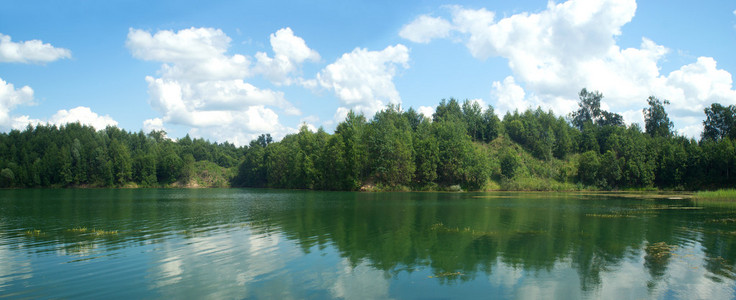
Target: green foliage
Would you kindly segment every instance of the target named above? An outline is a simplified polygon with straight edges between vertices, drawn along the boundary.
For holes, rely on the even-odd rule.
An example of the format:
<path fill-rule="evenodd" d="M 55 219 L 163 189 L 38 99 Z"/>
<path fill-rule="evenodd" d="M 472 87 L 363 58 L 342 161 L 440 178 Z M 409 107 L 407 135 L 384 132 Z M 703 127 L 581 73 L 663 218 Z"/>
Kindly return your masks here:
<path fill-rule="evenodd" d="M 599 91 L 590 92 L 583 88 L 579 94 L 579 109 L 571 114 L 572 125 L 581 130 L 583 130 L 584 125 L 590 123 L 600 126 L 623 126 L 623 119 L 621 115 L 609 112 L 601 109 L 601 101 L 603 96 Z"/>
<path fill-rule="evenodd" d="M 516 174 L 519 167 L 521 163 L 517 153 L 510 148 L 505 148 L 500 155 L 500 168 L 501 174 L 504 178 L 509 179 L 513 178 Z"/>
<path fill-rule="evenodd" d="M 10 187 L 14 185 L 15 180 L 15 176 L 12 170 L 8 168 L 5 168 L 0 171 L 0 187 Z"/>
<path fill-rule="evenodd" d="M 672 134 L 673 122 L 670 121 L 666 112 L 663 106 L 669 104 L 668 100 L 661 101 L 657 98 L 651 95 L 647 100 L 649 107 L 642 110 L 643 111 L 645 122 L 645 127 L 646 133 L 652 136 L 668 137 Z"/>
<path fill-rule="evenodd" d="M 736 108 L 715 103 L 706 110 L 705 130 L 701 142 L 673 135 L 664 107 L 668 103 L 651 96 L 645 109 L 646 133 L 637 125 L 622 126 L 620 116 L 600 110 L 601 93 L 584 90 L 580 94 L 580 109 L 572 114 L 571 122 L 542 109 L 509 112 L 500 122 L 491 105 L 484 110 L 475 102 L 466 101 L 461 105 L 456 99 L 442 100 L 431 120 L 410 109 L 406 111 L 392 105 L 377 113 L 368 122 L 364 116 L 351 111 L 331 136 L 322 129 L 312 132 L 305 126 L 275 142 L 269 133 L 260 135 L 246 147 L 214 143 L 187 135 L 177 141 L 169 140 L 163 131 L 130 133 L 111 126 L 99 131 L 76 123 L 60 126 L 33 126 L 0 134 L 0 187 L 156 186 L 232 186 L 338 190 L 454 190 L 504 189 L 551 190 L 590 188 L 609 189 L 714 189 L 736 185 L 736 147 L 732 127 Z"/>
<path fill-rule="evenodd" d="M 431 123 L 427 120 L 423 120 L 419 125 L 413 136 L 413 142 L 415 157 L 415 169 L 414 182 L 417 184 L 423 184 L 435 182 L 438 177 L 437 169 L 439 162 L 439 144 L 437 139 L 433 133 Z"/>
<path fill-rule="evenodd" d="M 449 119 L 444 121 L 433 122 L 433 133 L 437 139 L 439 152 L 438 151 L 439 159 L 437 171 L 438 175 L 438 183 L 449 186 L 461 184 L 466 172 L 466 168 L 469 164 L 469 158 L 472 145 L 472 141 L 466 132 L 465 124 L 459 120 Z"/>
<path fill-rule="evenodd" d="M 409 185 L 415 170 L 413 155 L 412 134 L 408 120 L 402 116 L 401 112 L 399 107 L 391 105 L 384 110 L 377 113 L 368 127 L 367 142 L 367 148 L 369 152 L 369 159 L 371 162 L 371 176 L 377 181 L 390 186 Z"/>
<path fill-rule="evenodd" d="M 594 185 L 598 183 L 598 179 L 599 177 L 598 173 L 601 165 L 598 153 L 594 151 L 587 151 L 580 156 L 578 162 L 578 175 L 582 183 L 588 185 Z"/>
<path fill-rule="evenodd" d="M 713 103 L 710 108 L 705 108 L 704 111 L 706 118 L 703 123 L 704 127 L 702 134 L 702 139 L 705 140 L 719 141 L 725 138 L 736 139 L 736 105 L 723 106 L 718 103 Z"/>
<path fill-rule="evenodd" d="M 35 127 L 29 126 L 23 131 L 14 130 L 8 133 L 0 134 L 0 149 L 6 149 L 0 155 L 0 170 L 7 168 L 14 176 L 12 182 L 4 182 L 10 187 L 126 186 L 157 186 L 169 184 L 175 181 L 186 180 L 180 176 L 192 174 L 193 153 L 203 159 L 218 156 L 241 157 L 243 151 L 227 143 L 220 145 L 207 142 L 201 139 L 191 140 L 188 136 L 177 142 L 167 139 L 163 131 L 153 131 L 147 135 L 142 132 L 132 133 L 111 126 L 99 131 L 73 122 L 60 127 L 45 125 Z M 230 162 L 230 167 L 234 166 L 235 162 Z"/>
<path fill-rule="evenodd" d="M 442 99 L 440 103 L 435 110 L 435 112 L 433 115 L 433 122 L 437 123 L 444 121 L 462 121 L 463 113 L 459 103 L 456 99 L 452 98 L 450 100 Z"/>

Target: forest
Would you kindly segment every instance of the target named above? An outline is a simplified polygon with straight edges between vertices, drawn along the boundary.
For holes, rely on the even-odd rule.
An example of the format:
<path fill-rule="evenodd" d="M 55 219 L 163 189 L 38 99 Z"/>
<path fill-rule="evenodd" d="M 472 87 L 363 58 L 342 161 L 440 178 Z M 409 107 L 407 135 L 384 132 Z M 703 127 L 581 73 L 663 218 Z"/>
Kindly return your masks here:
<path fill-rule="evenodd" d="M 705 109 L 704 129 L 699 141 L 676 135 L 666 111 L 667 101 L 652 96 L 642 101 L 644 128 L 636 124 L 626 125 L 621 115 L 601 109 L 602 93 L 582 89 L 579 94 L 578 110 L 565 117 L 541 109 L 509 112 L 500 119 L 492 106 L 482 107 L 476 102 L 442 99 L 430 119 L 411 108 L 404 110 L 399 106 L 390 105 L 369 119 L 351 111 L 331 135 L 322 129 L 312 133 L 303 125 L 298 133 L 286 135 L 281 141 L 274 141 L 269 134 L 263 134 L 246 146 L 237 147 L 229 143 L 215 143 L 186 136 L 177 140 L 168 139 L 165 132 L 136 133 L 110 127 L 97 131 L 91 127 L 73 123 L 61 126 L 42 125 L 0 134 L 0 188 L 43 187 L 256 187 L 329 190 L 555 190 L 638 190 L 642 189 L 705 190 L 733 186 L 736 182 L 730 171 L 736 167 L 736 106 L 714 103 Z"/>

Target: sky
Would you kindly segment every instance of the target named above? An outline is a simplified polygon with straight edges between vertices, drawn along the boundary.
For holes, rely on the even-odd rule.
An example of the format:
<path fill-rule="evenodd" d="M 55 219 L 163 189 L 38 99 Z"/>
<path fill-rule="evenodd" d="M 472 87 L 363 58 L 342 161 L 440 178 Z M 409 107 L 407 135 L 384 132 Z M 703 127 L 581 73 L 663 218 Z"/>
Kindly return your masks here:
<path fill-rule="evenodd" d="M 736 104 L 736 89 L 733 82 L 736 61 L 736 1 L 585 0 L 553 1 L 218 1 L 61 1 L 9 0 L 0 5 L 0 132 L 25 128 L 30 124 L 63 124 L 76 121 L 102 129 L 111 124 L 129 131 L 165 130 L 170 138 L 189 136 L 243 145 L 264 132 L 279 139 L 305 124 L 312 130 L 322 127 L 330 134 L 350 109 L 370 117 L 390 103 L 430 116 L 441 99 L 469 100 L 492 106 L 501 118 L 508 111 L 542 108 L 564 117 L 577 108 L 579 90 L 585 88 L 603 93 L 602 108 L 624 115 L 625 122 L 642 124 L 646 99 L 652 95 L 671 103 L 665 107 L 677 133 L 699 139 L 705 108 L 716 102 L 725 105 Z"/>

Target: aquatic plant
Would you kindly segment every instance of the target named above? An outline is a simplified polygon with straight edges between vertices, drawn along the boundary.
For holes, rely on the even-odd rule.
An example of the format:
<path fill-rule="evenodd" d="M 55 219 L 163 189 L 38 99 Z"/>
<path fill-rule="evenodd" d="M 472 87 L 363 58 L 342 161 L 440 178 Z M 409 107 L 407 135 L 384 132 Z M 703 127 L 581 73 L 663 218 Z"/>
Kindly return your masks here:
<path fill-rule="evenodd" d="M 80 233 L 84 233 L 88 231 L 89 230 L 85 227 L 74 227 L 76 228 L 67 229 L 68 232 Z"/>
<path fill-rule="evenodd" d="M 432 276 L 428 276 L 428 278 L 437 278 L 452 277 L 464 275 L 463 273 L 459 272 L 442 272 L 440 273 L 436 273 L 436 274 Z"/>
<path fill-rule="evenodd" d="M 709 200 L 732 201 L 736 201 L 736 189 L 720 189 L 715 191 L 700 191 L 695 193 L 694 198 L 697 200 Z"/>
<path fill-rule="evenodd" d="M 41 231 L 42 230 L 36 229 L 26 230 L 25 233 L 26 235 L 36 237 L 43 236 L 46 234 Z"/>
<path fill-rule="evenodd" d="M 97 229 L 93 229 L 91 232 L 96 235 L 117 235 L 118 233 L 118 231 L 116 230 L 111 230 L 109 231 Z"/>

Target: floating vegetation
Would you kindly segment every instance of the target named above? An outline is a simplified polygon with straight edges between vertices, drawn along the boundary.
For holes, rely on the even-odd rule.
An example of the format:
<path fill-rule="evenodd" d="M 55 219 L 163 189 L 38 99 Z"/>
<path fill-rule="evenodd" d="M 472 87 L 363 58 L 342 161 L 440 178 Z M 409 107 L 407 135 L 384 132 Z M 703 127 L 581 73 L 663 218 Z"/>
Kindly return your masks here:
<path fill-rule="evenodd" d="M 100 235 L 117 235 L 119 231 L 115 230 L 111 230 L 109 231 L 96 229 L 92 229 L 91 233 L 92 233 L 99 236 Z"/>
<path fill-rule="evenodd" d="M 118 230 L 106 230 L 98 229 L 92 228 L 94 229 L 89 229 L 86 227 L 74 227 L 76 228 L 66 229 L 66 232 L 69 232 L 78 234 L 82 234 L 89 233 L 97 236 L 106 235 L 116 235 L 118 234 Z"/>
<path fill-rule="evenodd" d="M 586 214 L 584 215 L 590 217 L 607 218 L 627 218 L 634 217 L 634 216 L 627 214 L 617 213 L 615 214 Z"/>
<path fill-rule="evenodd" d="M 641 206 L 637 207 L 637 209 L 642 210 L 701 210 L 704 208 L 702 207 L 696 206 L 692 206 L 670 205 L 653 205 L 651 206 Z"/>
<path fill-rule="evenodd" d="M 65 231 L 76 233 L 85 233 L 89 230 L 85 227 L 76 227 L 74 228 L 68 229 Z"/>
<path fill-rule="evenodd" d="M 706 221 L 706 222 L 711 223 L 718 223 L 727 224 L 736 223 L 736 218 L 723 218 L 721 219 L 711 219 Z"/>
<path fill-rule="evenodd" d="M 33 230 L 29 230 L 25 231 L 25 235 L 30 236 L 37 237 L 41 236 L 45 236 L 45 232 L 44 234 L 41 230 L 35 229 L 31 229 Z"/>
<path fill-rule="evenodd" d="M 430 230 L 438 232 L 444 232 L 455 233 L 464 232 L 471 233 L 474 231 L 467 227 L 460 229 L 459 227 L 449 228 L 451 227 L 446 227 L 443 223 L 439 222 L 434 224 L 430 226 Z"/>
<path fill-rule="evenodd" d="M 464 275 L 463 273 L 459 272 L 444 272 L 440 273 L 437 273 L 433 276 L 428 276 L 428 278 L 437 278 L 454 277 Z"/>
<path fill-rule="evenodd" d="M 471 229 L 470 227 L 458 228 L 460 227 L 446 227 L 442 222 L 431 225 L 429 230 L 441 233 L 459 233 L 470 234 L 475 237 L 488 236 L 497 236 L 501 234 L 530 235 L 534 235 L 545 234 L 549 231 L 539 230 L 516 230 L 499 232 L 497 231 L 483 231 Z"/>
<path fill-rule="evenodd" d="M 665 242 L 657 242 L 659 243 L 648 244 L 645 250 L 647 254 L 647 258 L 657 261 L 663 261 L 667 259 L 672 256 L 672 252 L 678 248 L 674 245 L 669 245 Z"/>

